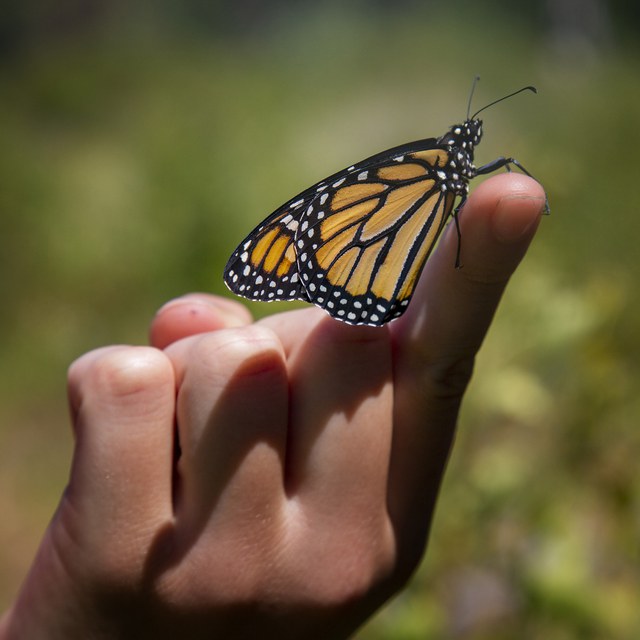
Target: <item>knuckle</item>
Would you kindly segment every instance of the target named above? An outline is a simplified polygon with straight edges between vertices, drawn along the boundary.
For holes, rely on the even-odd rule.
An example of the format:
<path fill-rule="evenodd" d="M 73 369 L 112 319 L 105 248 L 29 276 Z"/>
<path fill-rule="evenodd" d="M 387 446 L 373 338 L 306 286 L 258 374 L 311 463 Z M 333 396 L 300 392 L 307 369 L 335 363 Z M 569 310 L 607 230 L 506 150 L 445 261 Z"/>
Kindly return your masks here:
<path fill-rule="evenodd" d="M 481 287 L 485 296 L 499 295 L 508 282 L 512 272 L 504 264 L 500 263 L 492 264 L 488 263 L 483 265 L 474 265 L 464 271 L 463 275 L 466 283 L 471 287 L 477 288 Z"/>
<path fill-rule="evenodd" d="M 280 368 L 284 360 L 282 348 L 275 334 L 268 328 L 256 325 L 230 329 L 210 334 L 203 335 L 193 346 L 194 353 L 197 366 L 213 373 L 222 369 L 227 372 L 241 368 L 244 374 L 258 374 Z"/>
<path fill-rule="evenodd" d="M 356 526 L 350 534 L 347 533 L 321 554 L 322 562 L 319 566 L 309 565 L 310 572 L 304 575 L 313 575 L 313 580 L 308 582 L 308 588 L 312 589 L 312 597 L 317 603 L 329 608 L 339 607 L 349 603 L 361 600 L 382 584 L 386 583 L 395 572 L 396 552 L 393 535 L 388 525 L 374 526 L 364 531 Z"/>
<path fill-rule="evenodd" d="M 465 391 L 473 374 L 475 360 L 473 356 L 466 355 L 450 359 L 441 359 L 429 362 L 423 366 L 420 381 L 421 386 L 427 391 L 428 397 L 443 400 L 459 400 Z"/>
<path fill-rule="evenodd" d="M 102 391 L 113 397 L 120 398 L 135 396 L 159 385 L 173 384 L 173 374 L 171 366 L 166 357 L 159 351 L 150 347 L 130 347 L 108 352 L 96 361 L 88 375 L 88 382 Z"/>
<path fill-rule="evenodd" d="M 124 399 L 160 386 L 164 389 L 173 385 L 173 369 L 167 357 L 160 351 L 151 347 L 110 347 L 86 354 L 74 362 L 68 369 L 68 381 L 71 400 L 74 406 L 79 406 L 84 398 L 95 395 L 114 398 Z"/>

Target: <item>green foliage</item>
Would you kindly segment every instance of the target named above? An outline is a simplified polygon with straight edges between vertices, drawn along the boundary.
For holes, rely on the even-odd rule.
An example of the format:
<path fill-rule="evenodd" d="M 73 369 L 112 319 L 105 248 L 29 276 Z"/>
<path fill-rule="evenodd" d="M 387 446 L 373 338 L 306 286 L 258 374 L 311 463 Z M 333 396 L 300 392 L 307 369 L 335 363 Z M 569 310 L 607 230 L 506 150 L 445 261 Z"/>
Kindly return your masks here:
<path fill-rule="evenodd" d="M 112 342 L 144 342 L 149 317 L 169 297 L 197 289 L 224 294 L 221 276 L 227 256 L 246 231 L 292 194 L 343 166 L 391 145 L 440 133 L 464 115 L 471 77 L 479 71 L 483 77 L 475 98 L 479 105 L 527 83 L 538 85 L 539 95 L 511 100 L 485 113 L 485 137 L 477 161 L 511 153 L 523 161 L 547 187 L 553 215 L 543 220 L 533 248 L 512 283 L 482 353 L 461 418 L 459 437 L 444 485 L 427 558 L 411 587 L 359 633 L 364 639 L 640 638 L 637 507 L 640 496 L 638 465 L 638 339 L 640 311 L 635 289 L 640 273 L 636 246 L 640 225 L 630 187 L 637 179 L 640 138 L 638 55 L 632 48 L 601 50 L 579 65 L 552 45 L 547 32 L 489 16 L 481 26 L 450 12 L 405 3 L 400 16 L 365 19 L 361 5 L 350 11 L 333 2 L 324 13 L 305 4 L 299 13 L 283 11 L 267 25 L 230 38 L 217 33 L 194 33 L 162 23 L 106 24 L 97 34 L 47 39 L 5 60 L 0 69 L 0 244 L 3 348 L 0 363 L 0 484 L 8 489 L 0 498 L 5 520 L 0 530 L 0 605 L 10 601 L 65 482 L 72 444 L 65 424 L 64 373 L 69 362 L 86 350 Z M 271 313 L 274 307 L 253 305 L 255 314 Z"/>

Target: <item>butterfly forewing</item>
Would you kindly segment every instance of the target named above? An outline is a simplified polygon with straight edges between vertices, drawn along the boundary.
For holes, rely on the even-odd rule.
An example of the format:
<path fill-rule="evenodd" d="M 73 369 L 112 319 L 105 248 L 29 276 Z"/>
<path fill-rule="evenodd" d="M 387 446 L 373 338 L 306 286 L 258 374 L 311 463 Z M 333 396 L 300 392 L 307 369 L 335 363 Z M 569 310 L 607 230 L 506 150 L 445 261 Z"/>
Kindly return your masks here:
<path fill-rule="evenodd" d="M 352 324 L 381 325 L 403 313 L 411 298 L 419 275 L 453 206 L 455 195 L 442 190 L 443 181 L 439 173 L 449 160 L 447 148 L 435 146 L 432 139 L 409 146 L 405 145 L 366 160 L 331 182 L 327 182 L 322 192 L 306 206 L 295 234 L 295 247 L 300 277 L 310 301 L 325 309 L 334 317 Z"/>

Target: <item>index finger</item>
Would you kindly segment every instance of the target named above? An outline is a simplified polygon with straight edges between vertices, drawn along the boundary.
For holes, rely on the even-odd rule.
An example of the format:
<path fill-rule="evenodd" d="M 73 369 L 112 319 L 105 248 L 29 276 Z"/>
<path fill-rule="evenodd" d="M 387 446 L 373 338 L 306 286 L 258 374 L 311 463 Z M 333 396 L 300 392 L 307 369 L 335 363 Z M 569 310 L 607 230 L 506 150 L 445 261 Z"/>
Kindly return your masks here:
<path fill-rule="evenodd" d="M 390 326 L 395 347 L 394 437 L 390 481 L 390 508 L 398 510 L 399 517 L 417 513 L 428 514 L 435 498 L 453 436 L 461 398 L 471 375 L 474 359 L 488 329 L 507 282 L 523 257 L 535 233 L 545 202 L 543 188 L 528 176 L 511 173 L 493 177 L 481 184 L 468 199 L 461 214 L 462 269 L 454 269 L 458 238 L 451 224 L 425 268 L 412 303 L 405 315 Z"/>

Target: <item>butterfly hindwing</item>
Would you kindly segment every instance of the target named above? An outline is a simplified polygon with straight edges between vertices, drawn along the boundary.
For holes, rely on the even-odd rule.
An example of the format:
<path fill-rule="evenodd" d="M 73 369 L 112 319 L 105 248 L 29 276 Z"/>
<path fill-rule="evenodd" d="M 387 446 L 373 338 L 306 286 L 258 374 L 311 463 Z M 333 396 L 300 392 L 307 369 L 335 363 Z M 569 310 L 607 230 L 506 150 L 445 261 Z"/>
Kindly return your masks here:
<path fill-rule="evenodd" d="M 294 241 L 300 213 L 305 203 L 303 198 L 291 201 L 277 210 L 247 236 L 234 252 L 227 263 L 224 274 L 225 283 L 231 291 L 249 299 L 264 301 L 307 299 L 305 290 L 300 281 L 294 247 Z"/>
<path fill-rule="evenodd" d="M 298 274 L 294 240 L 300 219 L 311 202 L 319 196 L 330 182 L 356 168 L 349 167 L 309 187 L 277 209 L 249 234 L 235 250 L 228 261 L 224 271 L 224 282 L 232 292 L 246 298 L 258 301 L 287 301 L 296 300 L 309 301 L 306 290 L 302 285 Z M 366 159 L 362 164 L 375 160 L 376 156 Z"/>
<path fill-rule="evenodd" d="M 305 207 L 295 234 L 295 249 L 300 277 L 309 301 L 323 308 L 332 316 L 349 323 L 379 326 L 402 314 L 410 301 L 419 275 L 453 207 L 455 195 L 443 189 L 442 169 L 449 161 L 449 150 L 428 139 L 393 149 L 368 159 L 325 181 L 321 191 Z"/>

